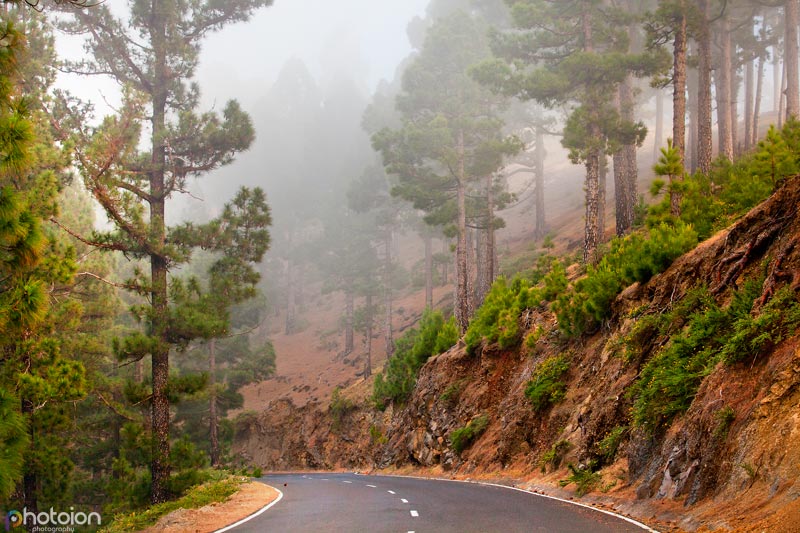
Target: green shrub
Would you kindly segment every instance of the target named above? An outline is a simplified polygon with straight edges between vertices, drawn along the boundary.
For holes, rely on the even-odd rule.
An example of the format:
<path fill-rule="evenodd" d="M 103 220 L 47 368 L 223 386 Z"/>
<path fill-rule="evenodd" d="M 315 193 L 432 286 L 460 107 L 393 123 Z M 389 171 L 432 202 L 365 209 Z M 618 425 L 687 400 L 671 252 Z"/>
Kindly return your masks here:
<path fill-rule="evenodd" d="M 485 414 L 475 418 L 464 427 L 453 430 L 450 434 L 450 440 L 452 449 L 458 454 L 467 448 L 484 432 L 488 425 L 488 418 Z"/>
<path fill-rule="evenodd" d="M 622 289 L 636 281 L 645 282 L 654 275 L 663 271 L 678 257 L 693 248 L 697 243 L 697 234 L 691 226 L 679 222 L 672 225 L 663 223 L 649 229 L 646 234 L 636 233 L 611 241 L 611 249 L 596 266 L 588 266 L 586 276 L 576 281 L 570 289 L 562 293 L 556 300 L 553 307 L 558 319 L 559 329 L 568 336 L 577 336 L 591 329 L 611 315 L 611 305 Z"/>
<path fill-rule="evenodd" d="M 592 491 L 598 485 L 601 480 L 601 476 L 590 467 L 583 468 L 577 467 L 573 464 L 569 464 L 570 475 L 568 478 L 559 481 L 559 485 L 563 487 L 573 483 L 576 485 L 576 494 L 579 498 Z"/>
<path fill-rule="evenodd" d="M 678 331 L 675 322 L 680 319 L 674 310 L 667 315 L 671 319 L 662 321 L 660 333 L 671 340 L 645 364 L 638 379 L 628 393 L 634 398 L 633 413 L 634 425 L 653 431 L 689 408 L 704 377 L 721 361 L 734 362 L 764 347 L 765 340 L 760 339 L 760 330 L 776 340 L 782 338 L 782 332 L 788 332 L 794 316 L 800 324 L 800 310 L 786 301 L 797 303 L 793 293 L 782 290 L 765 307 L 758 317 L 751 316 L 754 300 L 761 293 L 762 279 L 748 280 L 740 290 L 736 291 L 727 307 L 721 308 L 707 292 L 694 292 L 688 296 L 690 302 L 679 305 L 679 310 L 692 309 Z M 788 309 L 786 322 L 771 319 L 774 308 Z M 753 323 L 766 329 L 756 330 Z"/>
<path fill-rule="evenodd" d="M 726 363 L 731 364 L 748 359 L 755 358 L 771 346 L 777 344 L 789 336 L 795 333 L 800 325 L 800 304 L 792 287 L 786 286 L 777 291 L 756 317 L 749 315 L 740 316 L 733 324 L 733 332 L 722 347 L 721 354 Z"/>
<path fill-rule="evenodd" d="M 458 342 L 458 331 L 454 318 L 446 321 L 440 311 L 425 310 L 418 327 L 407 331 L 396 343 L 395 354 L 387 362 L 383 372 L 377 374 L 374 381 L 372 398 L 376 408 L 384 410 L 390 402 L 404 402 L 413 390 L 419 370 L 430 357 L 448 350 Z"/>
<path fill-rule="evenodd" d="M 459 401 L 463 386 L 465 380 L 460 380 L 456 382 L 451 384 L 450 384 L 440 396 L 439 400 L 447 405 L 452 406 L 456 405 Z"/>
<path fill-rule="evenodd" d="M 626 435 L 628 430 L 628 426 L 617 426 L 608 433 L 597 445 L 598 452 L 602 460 L 603 464 L 609 464 L 613 462 L 620 445 Z"/>
<path fill-rule="evenodd" d="M 560 440 L 553 444 L 549 450 L 543 454 L 539 461 L 539 465 L 542 473 L 546 472 L 548 466 L 550 467 L 551 471 L 559 468 L 564 456 L 572 446 L 567 440 Z"/>
<path fill-rule="evenodd" d="M 560 379 L 570 368 L 570 359 L 568 355 L 562 354 L 545 360 L 538 365 L 526 387 L 525 394 L 531 402 L 535 411 L 541 411 L 563 399 L 566 392 L 566 384 Z"/>
<path fill-rule="evenodd" d="M 520 342 L 520 336 L 519 317 L 524 310 L 538 304 L 539 296 L 538 291 L 531 289 L 529 281 L 519 278 L 514 279 L 509 286 L 504 278 L 500 277 L 493 284 L 482 305 L 475 315 L 471 322 L 464 338 L 468 353 L 473 354 L 479 345 L 483 342 L 497 342 L 502 349 L 511 348 Z"/>
<path fill-rule="evenodd" d="M 339 429 L 344 418 L 349 412 L 355 409 L 355 404 L 349 399 L 341 395 L 341 387 L 335 387 L 331 396 L 331 402 L 329 406 L 329 410 L 332 418 L 332 430 L 336 431 Z"/>
<path fill-rule="evenodd" d="M 380 445 L 385 444 L 388 440 L 379 427 L 375 425 L 371 425 L 369 430 L 370 432 L 370 436 L 372 443 Z"/>
<path fill-rule="evenodd" d="M 736 414 L 733 408 L 729 406 L 726 406 L 716 412 L 714 416 L 717 422 L 717 425 L 713 433 L 713 438 L 725 439 L 727 436 L 731 425 L 735 419 Z"/>

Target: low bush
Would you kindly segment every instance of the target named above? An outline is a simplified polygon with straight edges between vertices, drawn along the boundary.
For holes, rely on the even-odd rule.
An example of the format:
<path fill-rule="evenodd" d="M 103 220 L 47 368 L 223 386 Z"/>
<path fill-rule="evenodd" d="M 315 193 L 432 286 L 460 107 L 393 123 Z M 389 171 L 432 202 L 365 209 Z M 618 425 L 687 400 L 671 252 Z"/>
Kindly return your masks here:
<path fill-rule="evenodd" d="M 566 353 L 556 356 L 550 357 L 539 364 L 534 371 L 531 379 L 526 386 L 525 395 L 531 402 L 535 411 L 541 411 L 563 399 L 566 392 L 566 383 L 561 380 L 562 376 L 570 369 L 570 358 Z"/>
<path fill-rule="evenodd" d="M 543 454 L 539 461 L 539 465 L 542 473 L 546 473 L 548 467 L 552 471 L 560 467 L 560 466 L 565 454 L 568 452 L 572 445 L 567 440 L 560 440 L 553 444 L 549 450 Z"/>
<path fill-rule="evenodd" d="M 413 390 L 419 370 L 430 357 L 446 351 L 458 342 L 458 330 L 453 318 L 446 320 L 440 311 L 426 310 L 417 328 L 407 331 L 396 343 L 395 353 L 387 362 L 383 372 L 376 375 L 373 387 L 373 402 L 378 409 L 383 410 L 392 402 L 404 402 Z"/>
<path fill-rule="evenodd" d="M 452 449 L 459 455 L 474 442 L 486 429 L 488 425 L 488 418 L 485 414 L 473 419 L 464 427 L 453 430 L 450 434 L 450 440 Z"/>
<path fill-rule="evenodd" d="M 691 226 L 678 222 L 672 225 L 663 223 L 649 229 L 646 234 L 636 233 L 612 241 L 610 250 L 597 265 L 587 267 L 587 275 L 575 282 L 571 288 L 561 293 L 554 303 L 553 308 L 557 316 L 560 330 L 568 336 L 577 336 L 595 327 L 610 316 L 612 302 L 624 288 L 634 282 L 644 282 L 667 268 L 676 258 L 693 248 L 698 242 L 698 235 Z"/>
<path fill-rule="evenodd" d="M 559 486 L 564 487 L 573 483 L 577 486 L 575 494 L 580 497 L 594 490 L 601 480 L 601 476 L 590 467 L 577 467 L 572 464 L 567 464 L 570 471 L 570 477 L 559 481 Z"/>
<path fill-rule="evenodd" d="M 603 464 L 609 464 L 613 463 L 620 445 L 626 435 L 628 430 L 628 426 L 617 426 L 610 431 L 597 445 L 597 450 Z"/>
<path fill-rule="evenodd" d="M 633 400 L 633 425 L 653 431 L 688 409 L 696 394 L 702 380 L 718 363 L 735 364 L 741 361 L 754 360 L 768 349 L 796 332 L 800 324 L 800 302 L 794 289 L 787 286 L 778 290 L 758 312 L 753 309 L 754 300 L 761 294 L 763 278 L 746 281 L 733 295 L 729 304 L 722 309 L 705 289 L 692 291 L 660 320 L 649 322 L 657 330 L 654 335 L 664 339 L 665 346 L 644 365 L 638 379 L 629 392 Z"/>
<path fill-rule="evenodd" d="M 519 318 L 523 310 L 539 304 L 539 292 L 531 288 L 529 281 L 519 278 L 514 279 L 509 286 L 504 277 L 500 277 L 493 284 L 482 305 L 475 315 L 471 322 L 464 338 L 468 353 L 474 354 L 479 345 L 484 342 L 490 343 L 497 342 L 502 349 L 511 348 L 520 342 L 520 331 Z"/>

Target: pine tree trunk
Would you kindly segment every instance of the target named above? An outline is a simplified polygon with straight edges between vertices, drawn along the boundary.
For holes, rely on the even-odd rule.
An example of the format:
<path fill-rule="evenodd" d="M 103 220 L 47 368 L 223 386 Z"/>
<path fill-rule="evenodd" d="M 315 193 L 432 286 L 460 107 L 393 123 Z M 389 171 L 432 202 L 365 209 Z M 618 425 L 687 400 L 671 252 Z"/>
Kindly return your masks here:
<path fill-rule="evenodd" d="M 619 236 L 626 234 L 632 229 L 635 215 L 635 207 L 637 200 L 638 192 L 637 188 L 638 174 L 636 159 L 636 145 L 623 145 L 613 156 L 615 187 L 615 201 L 616 233 Z M 630 76 L 620 85 L 618 93 L 620 114 L 624 121 L 632 121 L 634 102 Z"/>
<path fill-rule="evenodd" d="M 392 322 L 393 306 L 392 281 L 391 270 L 392 272 L 392 245 L 393 237 L 391 228 L 388 228 L 385 235 L 384 277 L 384 303 L 385 311 L 384 328 L 385 350 L 387 359 L 391 358 L 395 350 L 395 346 L 393 338 L 393 326 Z"/>
<path fill-rule="evenodd" d="M 541 125 L 537 125 L 536 129 L 535 150 L 535 172 L 534 176 L 535 182 L 535 227 L 534 236 L 538 239 L 543 238 L 546 233 L 546 219 L 545 208 L 544 185 L 544 164 L 546 153 L 544 146 L 544 129 Z"/>
<path fill-rule="evenodd" d="M 673 145 L 683 163 L 685 152 L 685 128 L 686 106 L 686 62 L 687 46 L 686 39 L 687 23 L 685 15 L 683 15 L 675 32 L 673 48 Z"/>
<path fill-rule="evenodd" d="M 607 187 L 608 159 L 606 154 L 601 152 L 600 157 L 598 187 L 597 214 L 598 234 L 598 244 L 604 241 L 605 237 L 606 202 L 607 198 Z"/>
<path fill-rule="evenodd" d="M 599 189 L 600 173 L 600 163 L 601 155 L 599 149 L 593 149 L 589 154 L 586 161 L 585 208 L 585 221 L 584 242 L 583 259 L 585 264 L 592 264 L 596 262 L 599 242 L 599 203 L 600 193 Z"/>
<path fill-rule="evenodd" d="M 745 102 L 744 117 L 745 121 L 744 128 L 744 149 L 749 151 L 753 136 L 753 119 L 754 81 L 754 58 L 745 63 Z"/>
<path fill-rule="evenodd" d="M 487 278 L 488 280 L 488 263 L 490 259 L 486 254 L 486 250 L 487 232 L 485 228 L 477 230 L 475 261 L 476 269 L 476 282 L 474 286 L 474 304 L 476 308 L 480 307 L 483 301 L 484 296 L 488 291 Z"/>
<path fill-rule="evenodd" d="M 772 53 L 773 59 L 772 63 L 773 67 L 773 86 L 774 90 L 773 95 L 773 112 L 780 115 L 781 111 L 781 106 L 782 74 L 783 68 L 779 51 L 779 47 L 777 44 L 772 47 Z"/>
<path fill-rule="evenodd" d="M 209 389 L 210 393 L 209 404 L 209 419 L 210 429 L 209 433 L 210 449 L 210 460 L 212 468 L 220 464 L 220 449 L 218 433 L 217 401 L 216 390 L 216 339 L 212 337 L 209 341 Z"/>
<path fill-rule="evenodd" d="M 170 476 L 170 409 L 167 394 L 169 370 L 169 343 L 167 338 L 168 312 L 167 260 L 163 255 L 151 254 L 151 281 L 152 327 L 153 333 L 160 341 L 151 355 L 152 379 L 152 423 L 151 504 L 166 502 L 170 497 L 167 486 Z M 157 13 L 158 7 L 154 2 L 152 8 L 151 41 L 153 45 L 154 69 L 153 105 L 151 123 L 152 128 L 151 169 L 149 175 L 150 199 L 150 239 L 157 249 L 163 249 L 166 235 L 165 216 L 165 175 L 166 149 L 164 144 L 167 94 L 166 35 L 165 20 Z"/>
<path fill-rule="evenodd" d="M 425 260 L 425 307 L 428 309 L 432 309 L 433 305 L 433 268 L 432 239 L 428 234 L 423 237 L 424 240 Z"/>
<path fill-rule="evenodd" d="M 447 285 L 449 282 L 449 262 L 443 262 L 442 267 L 442 285 Z M 442 239 L 442 253 L 446 255 L 449 251 L 448 248 L 448 243 L 446 239 Z"/>
<path fill-rule="evenodd" d="M 786 107 L 786 100 L 787 78 L 787 67 L 785 59 L 782 64 L 781 85 L 779 102 L 778 125 L 779 130 L 783 127 Z"/>
<path fill-rule="evenodd" d="M 757 145 L 760 137 L 759 131 L 760 123 L 761 104 L 763 88 L 764 72 L 764 57 L 760 55 L 759 60 L 758 69 L 756 73 L 756 91 L 753 112 L 751 137 L 750 144 L 753 146 Z"/>
<path fill-rule="evenodd" d="M 699 63 L 698 72 L 698 169 L 707 176 L 710 172 L 713 154 L 713 143 L 711 89 L 711 39 L 708 20 L 709 12 L 708 0 L 699 0 L 699 4 L 702 20 L 699 25 L 698 46 Z"/>
<path fill-rule="evenodd" d="M 732 47 L 732 60 L 730 76 L 731 83 L 730 86 L 731 91 L 729 103 L 730 107 L 731 127 L 731 139 L 734 157 L 738 156 L 741 152 L 741 148 L 738 137 L 739 118 L 738 115 L 738 103 L 739 87 L 740 83 L 739 79 L 737 66 L 734 61 L 736 52 L 736 48 L 734 44 Z"/>
<path fill-rule="evenodd" d="M 466 182 L 464 136 L 463 130 L 458 132 L 458 167 L 457 200 L 457 222 L 458 240 L 456 250 L 456 288 L 455 311 L 456 321 L 462 334 L 466 332 L 471 316 L 469 277 L 467 254 L 466 202 Z"/>
<path fill-rule="evenodd" d="M 731 65 L 732 43 L 727 19 L 723 19 L 721 24 L 720 35 L 721 48 L 717 66 L 715 70 L 715 81 L 717 108 L 718 135 L 719 155 L 732 161 L 734 156 L 733 149 L 731 107 L 730 98 L 732 93 L 730 76 L 731 72 Z"/>
<path fill-rule="evenodd" d="M 699 83 L 698 72 L 696 68 L 692 68 L 687 71 L 687 106 L 689 117 L 689 126 L 685 158 L 685 168 L 689 170 L 692 174 L 696 172 L 698 167 L 698 103 Z"/>
<path fill-rule="evenodd" d="M 373 328 L 372 303 L 372 294 L 368 293 L 365 298 L 366 316 L 367 323 L 365 329 L 365 349 L 366 347 L 365 362 L 363 372 L 363 376 L 366 378 L 372 375 L 371 355 Z"/>
<path fill-rule="evenodd" d="M 348 287 L 345 291 L 345 340 L 343 357 L 344 356 L 348 355 L 354 351 L 354 297 L 352 288 Z"/>
<path fill-rule="evenodd" d="M 660 150 L 664 143 L 663 137 L 664 107 L 664 95 L 662 89 L 657 89 L 655 98 L 656 110 L 654 134 L 653 157 L 653 162 L 656 163 L 660 155 Z"/>
<path fill-rule="evenodd" d="M 304 275 L 305 269 L 303 263 L 299 262 L 295 265 L 294 285 L 295 305 L 297 310 L 302 313 L 305 307 L 304 282 Z"/>
<path fill-rule="evenodd" d="M 800 79 L 799 75 L 800 63 L 800 53 L 798 49 L 798 26 L 800 23 L 800 0 L 787 0 L 785 6 L 785 38 L 784 36 L 786 75 L 787 80 L 786 87 L 786 114 L 787 120 L 793 117 L 796 119 L 800 118 Z"/>

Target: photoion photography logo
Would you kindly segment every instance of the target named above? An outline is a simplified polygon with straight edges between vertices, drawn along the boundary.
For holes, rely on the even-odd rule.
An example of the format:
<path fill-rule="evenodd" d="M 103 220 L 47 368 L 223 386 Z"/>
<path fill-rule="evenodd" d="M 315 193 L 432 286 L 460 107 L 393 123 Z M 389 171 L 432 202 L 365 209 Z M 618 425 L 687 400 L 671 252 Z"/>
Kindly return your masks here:
<path fill-rule="evenodd" d="M 102 525 L 102 519 L 100 514 L 96 512 L 87 513 L 74 511 L 74 507 L 70 507 L 70 512 L 58 512 L 51 507 L 48 512 L 31 513 L 24 507 L 22 512 L 13 509 L 7 513 L 5 519 L 5 531 L 7 532 L 19 527 L 24 526 L 32 532 L 75 532 L 75 526 Z"/>
<path fill-rule="evenodd" d="M 21 526 L 23 523 L 23 517 L 20 512 L 15 510 L 11 510 L 6 514 L 5 521 L 5 529 L 7 532 L 14 528 Z"/>

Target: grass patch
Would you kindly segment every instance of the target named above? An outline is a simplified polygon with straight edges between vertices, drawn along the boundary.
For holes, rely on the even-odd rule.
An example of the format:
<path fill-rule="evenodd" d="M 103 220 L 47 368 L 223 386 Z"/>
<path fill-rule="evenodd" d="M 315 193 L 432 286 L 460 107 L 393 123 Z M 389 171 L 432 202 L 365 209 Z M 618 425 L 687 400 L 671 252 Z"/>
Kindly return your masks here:
<path fill-rule="evenodd" d="M 563 399 L 566 393 L 566 383 L 561 380 L 562 376 L 570 369 L 570 358 L 568 354 L 563 354 L 551 357 L 545 360 L 538 365 L 526 387 L 525 394 L 531 402 L 535 411 L 541 411 Z"/>
<path fill-rule="evenodd" d="M 488 416 L 482 415 L 475 418 L 464 427 L 453 430 L 450 435 L 451 447 L 459 455 L 474 442 L 486 429 L 488 425 Z"/>
<path fill-rule="evenodd" d="M 189 490 L 186 495 L 176 500 L 155 505 L 144 510 L 114 517 L 111 523 L 99 531 L 106 533 L 126 533 L 138 531 L 153 525 L 162 517 L 177 509 L 196 509 L 217 502 L 223 502 L 236 492 L 245 480 L 244 478 L 231 476 L 226 473 L 214 470 L 210 475 L 217 478 Z"/>
<path fill-rule="evenodd" d="M 736 414 L 734 410 L 731 406 L 726 406 L 716 412 L 714 416 L 717 422 L 713 435 L 714 439 L 724 439 L 727 437 L 730 427 L 735 419 Z"/>

